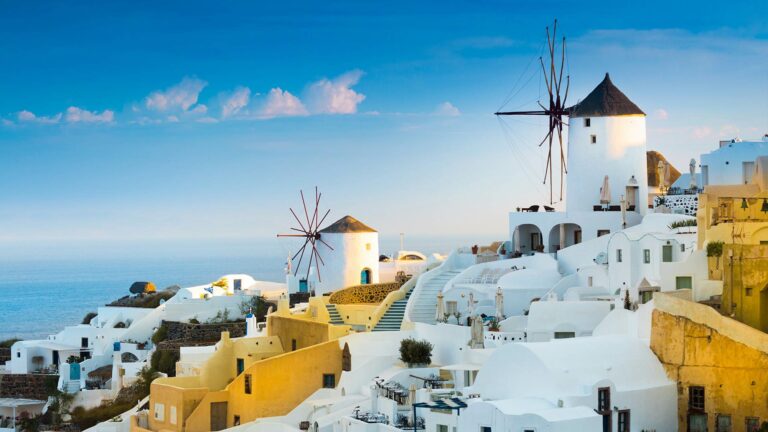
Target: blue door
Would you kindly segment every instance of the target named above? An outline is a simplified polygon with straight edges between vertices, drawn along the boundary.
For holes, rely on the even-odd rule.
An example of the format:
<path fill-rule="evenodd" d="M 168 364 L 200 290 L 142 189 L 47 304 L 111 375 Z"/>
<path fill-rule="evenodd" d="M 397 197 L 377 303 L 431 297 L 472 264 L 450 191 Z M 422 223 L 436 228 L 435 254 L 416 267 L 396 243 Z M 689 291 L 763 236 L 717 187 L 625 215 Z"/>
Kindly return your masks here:
<path fill-rule="evenodd" d="M 302 279 L 299 282 L 299 292 L 305 293 L 308 292 L 308 285 L 306 280 Z"/>
<path fill-rule="evenodd" d="M 72 381 L 76 380 L 80 380 L 80 370 L 79 363 L 71 363 L 69 364 L 70 368 L 70 380 Z"/>
<path fill-rule="evenodd" d="M 361 283 L 362 285 L 369 284 L 370 282 L 370 270 L 368 269 L 363 269 L 361 273 Z"/>

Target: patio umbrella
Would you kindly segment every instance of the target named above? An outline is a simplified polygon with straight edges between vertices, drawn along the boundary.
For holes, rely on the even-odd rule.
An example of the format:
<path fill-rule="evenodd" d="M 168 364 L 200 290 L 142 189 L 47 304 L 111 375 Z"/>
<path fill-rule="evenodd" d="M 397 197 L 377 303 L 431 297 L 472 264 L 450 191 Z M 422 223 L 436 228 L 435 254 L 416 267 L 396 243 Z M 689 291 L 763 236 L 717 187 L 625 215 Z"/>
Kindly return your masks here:
<path fill-rule="evenodd" d="M 692 158 L 689 165 L 690 177 L 690 189 L 694 190 L 697 189 L 696 168 L 696 160 Z"/>
<path fill-rule="evenodd" d="M 472 318 L 471 333 L 472 337 L 470 343 L 470 347 L 474 349 L 480 349 L 484 348 L 483 333 L 483 324 L 482 319 L 478 316 L 473 316 Z"/>
<path fill-rule="evenodd" d="M 442 292 L 439 292 L 437 296 L 437 300 L 436 317 L 435 316 L 436 322 L 442 322 L 445 318 L 445 311 Z"/>
<path fill-rule="evenodd" d="M 611 201 L 611 194 L 609 182 L 609 178 L 606 174 L 603 181 L 603 184 L 600 190 L 600 200 L 601 204 L 609 204 Z"/>
<path fill-rule="evenodd" d="M 409 389 L 408 404 L 411 405 L 416 402 L 416 396 L 417 388 L 415 383 L 411 383 L 409 387 Z"/>
<path fill-rule="evenodd" d="M 620 206 L 621 210 L 622 224 L 623 229 L 627 227 L 626 219 L 627 203 L 625 199 L 624 195 L 621 195 Z"/>
<path fill-rule="evenodd" d="M 498 286 L 495 298 L 496 310 L 496 319 L 500 322 L 505 318 L 503 312 L 504 308 L 503 303 L 503 292 L 500 286 L 499 288 Z"/>

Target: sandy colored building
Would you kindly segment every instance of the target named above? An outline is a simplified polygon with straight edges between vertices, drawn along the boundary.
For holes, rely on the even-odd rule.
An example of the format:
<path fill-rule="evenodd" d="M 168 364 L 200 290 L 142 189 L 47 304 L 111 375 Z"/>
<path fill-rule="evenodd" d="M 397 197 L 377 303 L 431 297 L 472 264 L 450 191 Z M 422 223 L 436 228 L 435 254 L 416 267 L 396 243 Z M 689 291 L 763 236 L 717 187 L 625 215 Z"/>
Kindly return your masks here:
<path fill-rule="evenodd" d="M 225 332 L 210 357 L 192 375 L 157 379 L 151 385 L 148 416 L 137 416 L 132 419 L 132 431 L 216 431 L 253 421 L 262 417 L 284 415 L 320 388 L 335 388 L 345 364 L 349 365 L 349 354 L 337 339 L 349 332 L 349 326 L 335 326 L 313 319 L 308 313 L 292 315 L 285 300 L 281 300 L 277 312 L 269 315 L 264 336 L 233 339 Z"/>
<path fill-rule="evenodd" d="M 756 431 L 768 418 L 768 335 L 730 318 L 723 316 L 711 307 L 690 301 L 691 290 L 681 290 L 673 293 L 656 293 L 654 297 L 655 308 L 652 320 L 651 347 L 662 363 L 670 379 L 678 383 L 678 431 Z"/>

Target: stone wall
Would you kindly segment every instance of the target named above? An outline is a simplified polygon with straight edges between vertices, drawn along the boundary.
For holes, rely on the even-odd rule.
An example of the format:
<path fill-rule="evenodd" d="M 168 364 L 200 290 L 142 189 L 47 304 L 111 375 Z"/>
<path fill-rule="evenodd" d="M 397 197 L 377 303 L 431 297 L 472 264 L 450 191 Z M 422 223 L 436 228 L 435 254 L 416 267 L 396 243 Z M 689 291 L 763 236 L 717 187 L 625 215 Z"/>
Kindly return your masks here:
<path fill-rule="evenodd" d="M 716 430 L 715 426 L 718 416 L 730 416 L 733 432 L 744 431 L 747 418 L 753 419 L 758 418 L 761 423 L 768 420 L 768 375 L 768 335 L 719 314 L 709 307 L 669 296 L 657 294 L 654 298 L 655 308 L 652 319 L 651 348 L 662 363 L 670 379 L 678 383 L 678 430 L 687 431 L 689 415 L 696 413 L 689 410 L 689 396 L 690 386 L 704 387 L 704 410 L 709 430 Z"/>
<path fill-rule="evenodd" d="M 396 282 L 387 283 L 360 285 L 350 287 L 334 292 L 329 299 L 329 303 L 334 304 L 377 304 L 384 300 L 390 292 L 398 290 L 402 285 L 402 283 Z"/>
<path fill-rule="evenodd" d="M 58 376 L 54 375 L 30 374 L 6 374 L 0 376 L 0 398 L 20 398 L 40 400 L 47 400 L 49 391 L 56 387 Z"/>
<path fill-rule="evenodd" d="M 672 213 L 683 214 L 696 217 L 698 208 L 698 195 L 665 195 L 663 198 L 664 205 L 671 210 Z M 658 207 L 661 203 L 662 197 L 655 197 L 654 202 L 654 207 Z"/>
<path fill-rule="evenodd" d="M 219 341 L 222 331 L 229 331 L 230 337 L 235 338 L 245 336 L 246 326 L 246 322 L 214 323 L 203 323 L 197 324 L 177 322 L 163 321 L 163 325 L 167 327 L 167 336 L 166 341 L 184 341 L 183 346 L 192 346 L 193 344 L 186 342 L 214 342 Z"/>
<path fill-rule="evenodd" d="M 0 347 L 0 364 L 10 361 L 11 357 L 11 348 L 9 347 Z"/>

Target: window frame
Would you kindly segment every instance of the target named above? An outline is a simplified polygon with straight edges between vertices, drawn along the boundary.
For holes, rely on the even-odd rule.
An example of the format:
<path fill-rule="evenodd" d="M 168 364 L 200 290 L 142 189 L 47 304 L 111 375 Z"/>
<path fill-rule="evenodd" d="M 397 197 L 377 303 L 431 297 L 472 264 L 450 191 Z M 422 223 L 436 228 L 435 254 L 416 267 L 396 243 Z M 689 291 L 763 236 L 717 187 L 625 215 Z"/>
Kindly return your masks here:
<path fill-rule="evenodd" d="M 650 264 L 651 262 L 651 250 L 649 249 L 643 249 L 643 260 L 644 264 Z"/>
<path fill-rule="evenodd" d="M 584 127 L 587 128 L 591 127 L 591 118 L 587 117 L 585 117 L 584 120 Z"/>
<path fill-rule="evenodd" d="M 323 373 L 322 378 L 322 388 L 335 388 L 336 386 L 336 377 L 334 373 Z M 332 382 L 332 386 L 329 387 L 327 384 L 327 379 L 330 379 Z"/>
<path fill-rule="evenodd" d="M 611 396 L 610 387 L 599 387 L 597 396 L 598 396 L 597 412 L 604 414 L 611 412 Z"/>
<path fill-rule="evenodd" d="M 252 375 L 250 374 L 244 374 L 244 394 L 252 394 Z"/>
<path fill-rule="evenodd" d="M 630 409 L 622 409 L 618 411 L 617 422 L 617 432 L 630 432 L 631 418 Z M 624 420 L 623 429 L 622 426 L 622 418 Z"/>
<path fill-rule="evenodd" d="M 597 138 L 596 134 L 591 134 L 590 137 L 590 144 L 597 144 Z"/>
<path fill-rule="evenodd" d="M 616 262 L 618 263 L 622 263 L 623 261 L 623 250 L 621 249 L 616 249 Z"/>
<path fill-rule="evenodd" d="M 699 413 L 705 413 L 706 405 L 706 388 L 703 386 L 688 386 L 688 412 Z"/>

